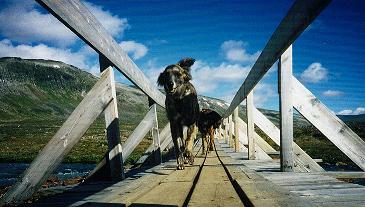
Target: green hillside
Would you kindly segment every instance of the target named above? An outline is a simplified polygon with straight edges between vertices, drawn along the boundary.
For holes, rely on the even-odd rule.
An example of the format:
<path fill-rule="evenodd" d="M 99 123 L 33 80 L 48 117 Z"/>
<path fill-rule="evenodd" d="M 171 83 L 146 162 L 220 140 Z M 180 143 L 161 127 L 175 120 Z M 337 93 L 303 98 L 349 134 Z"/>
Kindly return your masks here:
<path fill-rule="evenodd" d="M 87 72 L 62 62 L 46 60 L 26 60 L 18 58 L 0 58 L 0 162 L 30 162 L 53 136 L 77 105 L 96 82 L 98 78 Z M 334 145 L 299 114 L 294 113 L 294 141 L 305 150 L 314 158 L 322 158 L 324 162 L 332 164 L 341 163 L 353 164 Z M 135 87 L 121 84 L 116 84 L 121 135 L 122 142 L 124 142 L 149 109 L 147 96 Z M 64 162 L 98 162 L 107 150 L 107 146 L 104 129 L 105 127 L 103 115 L 101 115 L 85 134 L 81 140 L 66 158 Z M 364 115 L 358 116 L 340 116 L 360 137 L 365 138 L 365 126 Z M 217 99 L 203 96 L 199 96 L 200 108 L 211 108 L 223 114 L 229 103 Z M 148 135 L 131 156 L 127 163 L 133 163 L 150 144 L 152 139 Z M 279 126 L 279 112 L 271 110 L 258 109 L 264 114 L 277 126 Z M 159 128 L 164 127 L 167 121 L 163 108 L 158 107 Z M 240 116 L 245 120 L 245 107 L 240 105 Z M 256 126 L 256 131 L 268 141 L 268 138 Z"/>

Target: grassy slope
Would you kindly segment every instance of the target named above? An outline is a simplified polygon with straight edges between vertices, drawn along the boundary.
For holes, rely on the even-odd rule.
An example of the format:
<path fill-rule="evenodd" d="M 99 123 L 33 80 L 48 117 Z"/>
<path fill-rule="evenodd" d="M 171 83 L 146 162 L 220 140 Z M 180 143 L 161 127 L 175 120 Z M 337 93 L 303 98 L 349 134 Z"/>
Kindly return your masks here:
<path fill-rule="evenodd" d="M 0 58 L 0 162 L 30 162 L 38 153 L 59 128 L 87 92 L 97 80 L 93 75 L 69 65 L 60 62 L 39 60 L 24 60 L 17 58 Z M 352 163 L 335 146 L 301 116 L 296 114 L 294 120 L 295 127 L 294 132 L 295 141 L 314 158 L 320 158 L 329 163 Z M 147 97 L 140 91 L 134 87 L 118 84 L 117 89 L 118 104 L 122 141 L 123 143 L 148 110 Z M 86 133 L 78 144 L 66 158 L 65 162 L 96 162 L 100 160 L 107 149 L 107 145 L 105 137 L 103 116 L 101 115 L 98 119 Z M 220 100 L 202 96 L 199 99 L 201 108 L 213 108 L 222 114 L 228 105 Z M 352 129 L 361 137 L 365 138 L 365 122 L 361 116 L 351 117 L 344 118 Z M 148 136 L 140 145 L 131 156 L 129 162 L 134 162 L 152 140 Z M 276 125 L 279 126 L 279 115 L 277 111 L 259 109 Z M 158 108 L 160 128 L 164 127 L 167 121 L 163 108 Z M 245 121 L 245 110 L 241 105 L 240 115 Z M 264 134 L 258 129 L 256 130 L 265 138 Z"/>
<path fill-rule="evenodd" d="M 24 60 L 17 58 L 0 58 L 0 162 L 28 162 L 32 160 L 55 133 L 77 105 L 96 82 L 97 78 L 86 72 L 69 65 L 60 62 L 39 60 Z M 118 106 L 120 118 L 120 125 L 122 141 L 124 141 L 139 122 L 148 110 L 147 97 L 139 90 L 125 85 L 117 84 L 117 90 Z M 100 160 L 106 151 L 107 147 L 104 131 L 104 124 L 103 115 L 101 115 L 85 134 L 77 145 L 65 159 L 66 162 L 96 162 Z M 137 152 L 143 151 L 150 143 L 150 138 L 148 137 L 141 144 Z M 161 126 L 163 126 L 166 122 L 162 109 L 159 109 Z M 136 159 L 136 152 L 130 157 Z"/>

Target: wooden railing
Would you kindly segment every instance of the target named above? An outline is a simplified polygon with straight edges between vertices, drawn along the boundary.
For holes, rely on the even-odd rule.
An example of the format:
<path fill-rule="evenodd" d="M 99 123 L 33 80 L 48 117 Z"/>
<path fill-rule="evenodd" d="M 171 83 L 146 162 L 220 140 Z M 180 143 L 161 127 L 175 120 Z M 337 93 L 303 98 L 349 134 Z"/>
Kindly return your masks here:
<path fill-rule="evenodd" d="M 99 53 L 99 57 L 101 76 L 99 80 L 74 111 L 14 186 L 3 196 L 0 204 L 11 203 L 17 203 L 30 197 L 48 177 L 61 162 L 63 158 L 79 140 L 96 118 L 104 111 L 107 132 L 108 146 L 107 156 L 98 164 L 92 174 L 96 174 L 106 167 L 111 172 L 106 176 L 110 179 L 124 179 L 123 163 L 129 156 L 149 131 L 152 131 L 153 142 L 138 162 L 143 163 L 151 153 L 156 163 L 161 163 L 161 153 L 171 142 L 171 134 L 169 124 L 159 133 L 156 109 L 156 104 L 164 107 L 165 96 L 153 85 L 136 65 L 81 2 L 77 0 L 35 0 L 38 2 L 89 45 Z M 297 0 L 275 31 L 257 60 L 223 116 L 223 123 L 217 131 L 217 139 L 222 139 L 238 152 L 248 147 L 249 159 L 273 159 L 268 155 L 277 151 L 255 132 L 255 125 L 261 129 L 273 142 L 281 147 L 281 170 L 286 171 L 309 172 L 320 172 L 324 170 L 309 155 L 293 142 L 293 108 L 295 108 L 327 137 L 361 168 L 365 171 L 365 143 L 339 119 L 334 115 L 292 75 L 292 49 L 291 45 L 297 38 L 330 2 L 330 0 Z M 123 145 L 120 140 L 119 120 L 113 70 L 113 66 L 144 92 L 151 99 L 149 111 Z M 269 69 L 279 59 L 279 87 L 281 124 L 279 129 L 258 110 L 254 107 L 253 98 L 253 89 Z M 247 124 L 238 116 L 238 107 L 246 98 Z"/>
<path fill-rule="evenodd" d="M 246 99 L 248 148 L 248 153 L 249 159 L 255 159 L 257 154 L 256 145 L 258 144 L 253 132 L 254 128 L 252 123 L 254 123 L 271 138 L 274 142 L 280 146 L 281 171 L 293 171 L 299 167 L 298 171 L 324 171 L 321 167 L 293 142 L 293 109 L 295 108 L 300 113 L 312 124 L 317 128 L 346 155 L 363 170 L 365 170 L 365 142 L 334 114 L 329 110 L 307 89 L 292 75 L 292 44 L 296 39 L 330 2 L 329 0 L 300 0 L 296 1 L 275 31 L 250 71 L 245 80 L 235 95 L 230 105 L 223 115 L 224 118 L 228 118 L 244 99 Z M 280 113 L 280 130 L 278 129 L 257 110 L 253 110 L 253 90 L 256 85 L 277 60 L 279 60 L 278 66 Z"/>

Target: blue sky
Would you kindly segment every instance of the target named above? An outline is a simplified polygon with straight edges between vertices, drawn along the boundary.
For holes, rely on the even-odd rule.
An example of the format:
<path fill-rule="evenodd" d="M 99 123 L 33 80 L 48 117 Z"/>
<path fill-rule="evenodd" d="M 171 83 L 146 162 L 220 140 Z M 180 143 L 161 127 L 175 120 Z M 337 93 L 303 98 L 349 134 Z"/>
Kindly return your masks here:
<path fill-rule="evenodd" d="M 199 94 L 215 97 L 230 101 L 273 32 L 292 4 L 292 1 L 281 0 L 273 1 L 254 0 L 244 1 L 157 1 L 145 0 L 113 1 L 89 0 L 84 2 L 87 6 L 154 84 L 159 73 L 168 65 L 176 62 L 183 57 L 194 57 L 197 61 L 192 70 L 193 80 Z M 365 13 L 365 1 L 358 1 L 335 0 L 325 9 L 315 21 L 297 40 L 293 45 L 293 67 L 294 75 L 323 102 L 333 111 L 338 114 L 358 114 L 365 113 Z M 25 58 L 39 58 L 59 60 L 77 66 L 98 75 L 98 59 L 96 53 L 46 11 L 33 1 L 0 1 L 0 56 L 17 56 Z M 277 79 L 277 66 L 274 65 L 255 89 L 255 106 L 278 110 Z M 117 80 L 128 84 L 126 79 L 119 74 Z"/>

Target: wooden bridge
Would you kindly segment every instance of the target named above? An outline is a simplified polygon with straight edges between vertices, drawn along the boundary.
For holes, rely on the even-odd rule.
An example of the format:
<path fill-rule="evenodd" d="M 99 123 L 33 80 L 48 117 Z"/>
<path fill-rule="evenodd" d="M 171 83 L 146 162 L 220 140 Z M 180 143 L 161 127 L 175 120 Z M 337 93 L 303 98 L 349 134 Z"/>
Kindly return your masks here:
<path fill-rule="evenodd" d="M 274 32 L 223 116 L 224 122 L 216 132 L 216 151 L 201 156 L 199 141 L 193 149 L 197 154 L 195 164 L 183 170 L 177 171 L 174 159 L 162 163 L 161 151 L 168 149 L 172 142 L 169 124 L 160 131 L 157 120 L 156 105 L 164 106 L 164 95 L 156 88 L 81 2 L 77 0 L 36 0 L 45 8 L 96 51 L 99 53 L 101 77 L 55 135 L 19 179 L 17 183 L 1 198 L 1 205 L 20 204 L 34 194 L 62 161 L 63 157 L 69 152 L 99 115 L 104 112 L 109 150 L 104 158 L 91 173 L 90 181 L 76 186 L 61 194 L 40 200 L 32 205 L 37 206 L 266 206 L 365 206 L 365 187 L 341 181 L 336 178 L 365 178 L 365 172 L 327 172 L 293 141 L 293 112 L 294 108 L 322 133 L 359 167 L 365 171 L 365 142 L 337 117 L 292 75 L 292 44 L 330 2 L 329 0 L 296 0 Z M 113 67 L 122 73 L 149 97 L 150 110 L 122 146 L 120 140 L 118 114 Z M 253 89 L 269 69 L 279 59 L 280 128 L 278 128 L 253 106 Z M 153 143 L 138 162 L 142 163 L 148 159 L 153 160 L 156 165 L 148 169 L 124 172 L 123 163 L 149 131 L 152 131 Z M 280 146 L 280 152 L 276 152 L 268 143 L 255 132 L 254 125 L 261 129 L 274 143 Z M 247 124 L 238 115 L 238 106 L 246 99 Z M 280 154 L 280 159 L 272 159 L 269 154 Z"/>

